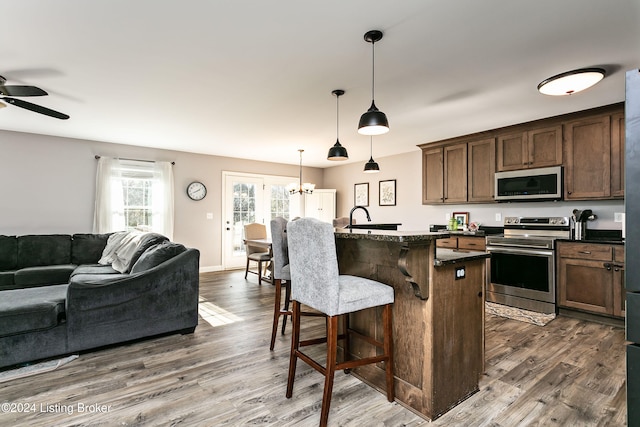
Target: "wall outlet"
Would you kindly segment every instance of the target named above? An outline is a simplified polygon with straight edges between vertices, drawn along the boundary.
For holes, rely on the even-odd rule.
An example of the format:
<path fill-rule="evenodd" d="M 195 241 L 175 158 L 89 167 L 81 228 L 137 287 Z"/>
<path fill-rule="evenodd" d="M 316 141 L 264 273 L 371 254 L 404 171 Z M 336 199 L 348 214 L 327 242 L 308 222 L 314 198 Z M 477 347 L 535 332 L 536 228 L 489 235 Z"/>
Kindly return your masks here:
<path fill-rule="evenodd" d="M 614 222 L 623 222 L 624 218 L 623 215 L 625 214 L 617 212 L 615 213 L 614 214 Z"/>
<path fill-rule="evenodd" d="M 448 221 L 451 217 L 451 213 L 446 213 L 445 216 L 445 220 Z"/>
<path fill-rule="evenodd" d="M 460 267 L 456 267 L 455 270 L 455 279 L 453 280 L 457 280 L 464 279 L 466 275 L 466 271 L 464 266 Z"/>
<path fill-rule="evenodd" d="M 212 220 L 213 218 L 213 213 L 209 213 L 211 212 L 207 213 L 206 214 L 206 219 L 208 220 Z"/>
<path fill-rule="evenodd" d="M 495 216 L 495 221 L 500 222 L 502 221 L 502 214 L 500 213 L 496 213 Z"/>

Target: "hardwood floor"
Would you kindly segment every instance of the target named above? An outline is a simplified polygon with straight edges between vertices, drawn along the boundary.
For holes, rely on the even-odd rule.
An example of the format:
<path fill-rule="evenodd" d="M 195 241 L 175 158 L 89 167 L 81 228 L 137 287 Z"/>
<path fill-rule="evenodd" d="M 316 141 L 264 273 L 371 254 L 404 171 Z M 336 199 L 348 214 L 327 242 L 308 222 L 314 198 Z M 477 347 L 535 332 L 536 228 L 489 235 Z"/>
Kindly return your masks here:
<path fill-rule="evenodd" d="M 278 335 L 274 352 L 269 351 L 273 298 L 273 286 L 266 284 L 258 286 L 254 277 L 244 280 L 244 271 L 201 274 L 201 320 L 194 334 L 166 336 L 82 354 L 74 361 L 54 371 L 0 384 L 0 402 L 25 406 L 22 413 L 0 411 L 0 426 L 244 426 L 249 425 L 314 426 L 318 424 L 322 393 L 322 376 L 303 363 L 299 363 L 293 397 L 285 399 L 290 337 L 290 326 L 284 336 Z M 625 357 L 623 329 L 560 316 L 544 328 L 494 316 L 486 316 L 486 365 L 480 391 L 431 423 L 398 404 L 387 402 L 385 396 L 350 375 L 336 374 L 329 424 L 339 426 L 413 426 L 430 424 L 436 426 L 626 426 Z M 323 330 L 323 320 L 306 317 L 302 334 Z"/>

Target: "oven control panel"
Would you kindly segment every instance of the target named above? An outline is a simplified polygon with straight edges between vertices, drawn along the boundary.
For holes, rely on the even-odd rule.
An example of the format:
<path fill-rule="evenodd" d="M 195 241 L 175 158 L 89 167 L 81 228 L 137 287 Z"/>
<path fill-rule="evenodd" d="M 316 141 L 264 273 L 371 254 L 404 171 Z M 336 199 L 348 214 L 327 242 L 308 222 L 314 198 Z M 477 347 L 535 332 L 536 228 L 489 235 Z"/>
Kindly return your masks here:
<path fill-rule="evenodd" d="M 569 217 L 505 217 L 504 222 L 505 226 L 516 226 L 533 227 L 531 228 L 540 227 L 567 227 L 569 224 Z"/>

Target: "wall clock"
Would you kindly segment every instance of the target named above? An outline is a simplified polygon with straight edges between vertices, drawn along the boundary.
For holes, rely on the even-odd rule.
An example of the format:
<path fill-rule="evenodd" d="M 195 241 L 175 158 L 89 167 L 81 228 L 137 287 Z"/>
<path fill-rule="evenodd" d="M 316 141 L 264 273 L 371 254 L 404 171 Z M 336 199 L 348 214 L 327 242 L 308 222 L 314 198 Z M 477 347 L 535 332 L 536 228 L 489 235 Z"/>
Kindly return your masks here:
<path fill-rule="evenodd" d="M 190 199 L 197 201 L 202 200 L 206 196 L 207 192 L 205 185 L 203 183 L 196 181 L 189 183 L 187 190 L 187 194 Z"/>

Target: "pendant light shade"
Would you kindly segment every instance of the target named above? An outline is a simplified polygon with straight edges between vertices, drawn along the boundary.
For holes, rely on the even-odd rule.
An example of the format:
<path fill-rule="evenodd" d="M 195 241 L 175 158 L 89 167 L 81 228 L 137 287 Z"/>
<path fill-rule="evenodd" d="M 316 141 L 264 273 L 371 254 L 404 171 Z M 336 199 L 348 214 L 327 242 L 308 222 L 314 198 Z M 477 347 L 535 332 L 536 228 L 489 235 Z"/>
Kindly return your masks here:
<path fill-rule="evenodd" d="M 328 153 L 327 159 L 336 161 L 344 160 L 348 160 L 348 154 L 346 149 L 340 144 L 339 139 L 339 97 L 345 93 L 345 91 L 340 89 L 333 90 L 332 94 L 336 96 L 336 142 L 333 147 L 331 147 Z"/>
<path fill-rule="evenodd" d="M 586 89 L 596 84 L 605 77 L 605 70 L 601 68 L 583 68 L 562 73 L 551 77 L 541 82 L 538 86 L 539 92 L 546 95 L 559 96 L 570 95 Z"/>
<path fill-rule="evenodd" d="M 371 135 L 370 137 L 370 160 L 365 164 L 364 169 L 364 173 L 376 173 L 380 171 L 379 166 L 377 162 L 375 162 L 372 156 L 372 141 L 373 137 Z"/>
<path fill-rule="evenodd" d="M 376 107 L 375 102 L 375 42 L 381 40 L 383 36 L 382 32 L 378 30 L 373 30 L 364 34 L 364 40 L 372 44 L 372 102 L 370 108 L 361 116 L 358 127 L 358 133 L 366 135 L 380 135 L 389 132 L 389 124 L 386 115 Z"/>

